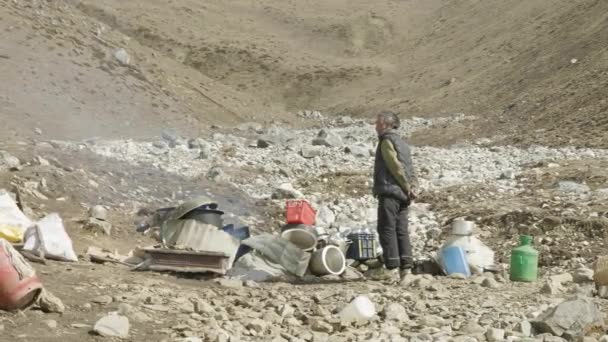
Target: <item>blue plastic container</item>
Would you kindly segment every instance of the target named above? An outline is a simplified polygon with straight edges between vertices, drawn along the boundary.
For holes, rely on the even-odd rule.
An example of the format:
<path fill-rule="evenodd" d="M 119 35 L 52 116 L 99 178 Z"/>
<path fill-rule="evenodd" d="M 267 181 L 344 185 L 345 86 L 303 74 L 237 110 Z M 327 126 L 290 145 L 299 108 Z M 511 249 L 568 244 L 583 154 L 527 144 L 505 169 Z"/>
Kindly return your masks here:
<path fill-rule="evenodd" d="M 250 237 L 249 227 L 245 226 L 246 227 L 235 228 L 233 224 L 225 225 L 222 230 L 229 234 L 240 241 L 244 240 Z M 237 260 L 242 256 L 250 251 L 251 247 L 241 244 L 238 250 L 236 255 L 235 260 Z"/>
<path fill-rule="evenodd" d="M 458 273 L 465 275 L 466 277 L 470 277 L 471 275 L 470 269 L 466 259 L 465 251 L 461 247 L 455 246 L 451 246 L 446 248 L 442 249 L 442 261 L 444 269 L 448 275 Z"/>

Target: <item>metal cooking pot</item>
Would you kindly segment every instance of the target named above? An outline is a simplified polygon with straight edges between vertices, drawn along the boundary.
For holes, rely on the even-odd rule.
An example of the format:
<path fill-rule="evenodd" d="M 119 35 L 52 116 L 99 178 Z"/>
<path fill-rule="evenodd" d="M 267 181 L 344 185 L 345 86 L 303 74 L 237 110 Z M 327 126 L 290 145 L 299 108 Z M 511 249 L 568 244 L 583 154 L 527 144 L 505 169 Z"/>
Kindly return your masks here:
<path fill-rule="evenodd" d="M 184 215 L 181 219 L 192 219 L 197 221 L 215 226 L 222 230 L 223 227 L 223 220 L 222 216 L 225 212 L 218 210 L 199 208 L 197 208 L 190 211 Z"/>

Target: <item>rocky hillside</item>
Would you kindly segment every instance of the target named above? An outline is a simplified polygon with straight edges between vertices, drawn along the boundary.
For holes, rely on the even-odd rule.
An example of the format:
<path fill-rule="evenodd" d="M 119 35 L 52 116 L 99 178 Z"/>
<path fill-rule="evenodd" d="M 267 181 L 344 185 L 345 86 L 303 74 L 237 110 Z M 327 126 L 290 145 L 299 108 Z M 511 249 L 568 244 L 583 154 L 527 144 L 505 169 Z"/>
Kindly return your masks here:
<path fill-rule="evenodd" d="M 479 117 L 475 124 L 450 126 L 440 134 L 424 134 L 416 139 L 421 143 L 443 143 L 502 133 L 498 142 L 509 142 L 606 146 L 607 104 L 604 96 L 608 70 L 606 41 L 608 4 L 604 1 L 533 0 L 529 1 L 454 1 L 442 0 L 391 2 L 346 1 L 342 0 L 304 2 L 275 0 L 261 3 L 246 1 L 183 1 L 177 2 L 100 0 L 15 1 L 1 0 L 0 30 L 9 33 L 1 47 L 0 65 L 3 69 L 2 111 L 14 128 L 42 126 L 51 134 L 73 136 L 110 135 L 148 135 L 167 125 L 195 131 L 214 123 L 230 124 L 242 120 L 268 122 L 284 119 L 294 122 L 293 113 L 313 108 L 328 114 L 368 115 L 379 108 L 391 108 L 409 116 L 431 116 L 460 112 Z M 121 65 L 113 54 L 123 47 L 131 57 L 128 65 Z"/>

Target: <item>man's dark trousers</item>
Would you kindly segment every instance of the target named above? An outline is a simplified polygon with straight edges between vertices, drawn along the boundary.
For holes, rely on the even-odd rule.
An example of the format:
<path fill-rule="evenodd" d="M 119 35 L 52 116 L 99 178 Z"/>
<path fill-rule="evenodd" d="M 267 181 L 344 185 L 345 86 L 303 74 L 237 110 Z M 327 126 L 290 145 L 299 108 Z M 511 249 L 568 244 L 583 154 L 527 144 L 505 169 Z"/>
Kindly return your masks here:
<path fill-rule="evenodd" d="M 399 267 L 404 268 L 411 268 L 413 264 L 412 255 L 412 251 L 408 228 L 408 209 L 409 203 L 392 197 L 380 196 L 378 210 L 378 228 L 379 238 L 383 251 L 383 257 L 386 268 L 391 269 Z"/>

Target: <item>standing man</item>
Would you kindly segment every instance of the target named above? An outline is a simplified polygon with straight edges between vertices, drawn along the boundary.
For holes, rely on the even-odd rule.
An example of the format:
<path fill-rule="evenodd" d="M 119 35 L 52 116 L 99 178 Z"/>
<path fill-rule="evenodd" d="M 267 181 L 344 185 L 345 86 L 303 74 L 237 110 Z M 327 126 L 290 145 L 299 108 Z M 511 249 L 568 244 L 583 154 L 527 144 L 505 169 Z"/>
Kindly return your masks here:
<path fill-rule="evenodd" d="M 408 207 L 416 197 L 415 193 L 417 182 L 411 158 L 410 148 L 398 134 L 396 130 L 400 127 L 400 120 L 394 112 L 383 112 L 376 117 L 376 129 L 379 139 L 375 157 L 373 193 L 379 200 L 378 213 L 378 224 L 377 228 L 382 249 L 385 269 L 379 271 L 374 278 L 381 279 L 396 280 L 408 273 L 413 266 L 412 249 L 408 229 Z"/>

